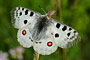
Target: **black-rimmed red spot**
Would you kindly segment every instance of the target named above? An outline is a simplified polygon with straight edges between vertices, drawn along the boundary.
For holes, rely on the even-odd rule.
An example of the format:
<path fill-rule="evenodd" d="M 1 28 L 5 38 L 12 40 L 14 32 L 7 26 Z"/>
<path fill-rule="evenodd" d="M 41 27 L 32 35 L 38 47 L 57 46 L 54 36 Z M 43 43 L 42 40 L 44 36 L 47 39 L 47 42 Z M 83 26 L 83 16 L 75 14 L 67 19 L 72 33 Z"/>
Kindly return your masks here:
<path fill-rule="evenodd" d="M 48 42 L 47 44 L 49 47 L 52 46 L 52 42 Z"/>
<path fill-rule="evenodd" d="M 22 33 L 24 35 L 26 35 L 26 30 L 23 30 Z"/>

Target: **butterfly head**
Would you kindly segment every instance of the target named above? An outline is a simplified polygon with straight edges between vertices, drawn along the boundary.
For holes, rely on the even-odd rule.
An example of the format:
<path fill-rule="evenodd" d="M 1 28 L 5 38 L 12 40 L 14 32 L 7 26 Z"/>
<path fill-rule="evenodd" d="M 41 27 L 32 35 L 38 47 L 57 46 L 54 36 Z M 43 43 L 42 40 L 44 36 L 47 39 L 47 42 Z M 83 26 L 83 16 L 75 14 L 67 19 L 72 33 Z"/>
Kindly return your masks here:
<path fill-rule="evenodd" d="M 48 19 L 52 17 L 55 12 L 54 10 L 50 11 L 45 15 L 49 18 Z"/>

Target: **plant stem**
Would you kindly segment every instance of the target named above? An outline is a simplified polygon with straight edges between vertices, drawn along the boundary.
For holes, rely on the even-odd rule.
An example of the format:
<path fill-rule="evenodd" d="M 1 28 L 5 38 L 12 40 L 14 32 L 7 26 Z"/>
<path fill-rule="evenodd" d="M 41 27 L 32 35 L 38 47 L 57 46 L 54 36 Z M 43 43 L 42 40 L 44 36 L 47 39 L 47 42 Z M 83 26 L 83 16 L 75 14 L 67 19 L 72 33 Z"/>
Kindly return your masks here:
<path fill-rule="evenodd" d="M 35 50 L 34 55 L 34 59 L 32 60 L 39 60 L 39 55 Z"/>
<path fill-rule="evenodd" d="M 61 57 L 62 55 L 62 60 L 67 60 L 67 53 L 66 55 L 67 50 L 63 48 L 63 50 L 61 47 L 61 55 L 62 53 Z"/>
<path fill-rule="evenodd" d="M 57 0 L 57 9 L 59 13 L 58 16 L 59 14 L 60 20 L 58 21 L 63 22 L 62 17 L 63 19 L 62 15 L 62 11 L 61 4 L 61 0 Z"/>
<path fill-rule="evenodd" d="M 61 4 L 61 0 L 57 0 L 57 9 L 59 13 L 58 16 L 59 14 L 60 20 L 58 21 L 63 22 L 62 17 L 63 19 L 62 15 L 62 11 Z M 66 51 L 66 49 L 64 49 L 60 48 L 61 52 L 61 55 L 60 55 L 62 58 L 62 60 L 67 60 Z"/>

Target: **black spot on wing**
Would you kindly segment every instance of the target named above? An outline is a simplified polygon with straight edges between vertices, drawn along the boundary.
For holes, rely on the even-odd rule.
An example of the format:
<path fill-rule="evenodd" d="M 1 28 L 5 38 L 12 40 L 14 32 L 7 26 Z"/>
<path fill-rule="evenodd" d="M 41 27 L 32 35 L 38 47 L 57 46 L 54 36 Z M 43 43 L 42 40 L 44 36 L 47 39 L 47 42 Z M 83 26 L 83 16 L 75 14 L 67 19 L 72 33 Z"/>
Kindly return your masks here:
<path fill-rule="evenodd" d="M 68 38 L 70 35 L 70 33 L 67 33 Z"/>
<path fill-rule="evenodd" d="M 72 30 L 72 28 L 69 28 L 69 30 Z"/>
<path fill-rule="evenodd" d="M 41 44 L 41 42 L 38 43 Z"/>
<path fill-rule="evenodd" d="M 29 38 L 29 40 L 30 38 L 32 43 L 33 41 L 30 36 Z"/>
<path fill-rule="evenodd" d="M 73 36 L 69 39 L 72 39 L 76 36 Z"/>
<path fill-rule="evenodd" d="M 37 45 L 39 43 L 40 44 L 43 42 L 35 42 Z"/>
<path fill-rule="evenodd" d="M 32 42 L 33 42 L 32 38 L 31 41 Z"/>
<path fill-rule="evenodd" d="M 24 8 L 21 9 L 24 10 Z"/>
<path fill-rule="evenodd" d="M 38 44 L 38 42 L 35 43 Z"/>
<path fill-rule="evenodd" d="M 28 21 L 26 20 L 24 20 L 24 24 L 27 24 Z"/>
<path fill-rule="evenodd" d="M 60 27 L 60 23 L 57 23 L 56 26 L 58 29 Z"/>
<path fill-rule="evenodd" d="M 59 35 L 57 32 L 55 35 L 56 38 L 60 36 Z"/>
<path fill-rule="evenodd" d="M 76 31 L 73 32 L 76 33 Z"/>
<path fill-rule="evenodd" d="M 20 17 L 22 14 L 22 12 L 20 12 Z"/>
<path fill-rule="evenodd" d="M 15 15 L 16 13 L 16 18 L 18 15 L 18 11 L 16 11 Z"/>
<path fill-rule="evenodd" d="M 70 39 L 74 39 L 75 37 L 75 33 L 74 35 L 70 37 Z"/>
<path fill-rule="evenodd" d="M 34 12 L 31 11 L 30 16 L 33 16 Z"/>
<path fill-rule="evenodd" d="M 28 10 L 26 10 L 25 13 L 26 16 L 28 14 Z"/>
<path fill-rule="evenodd" d="M 62 29 L 64 32 L 67 28 L 67 26 L 64 26 Z"/>
<path fill-rule="evenodd" d="M 18 10 L 20 10 L 20 7 L 18 7 Z"/>

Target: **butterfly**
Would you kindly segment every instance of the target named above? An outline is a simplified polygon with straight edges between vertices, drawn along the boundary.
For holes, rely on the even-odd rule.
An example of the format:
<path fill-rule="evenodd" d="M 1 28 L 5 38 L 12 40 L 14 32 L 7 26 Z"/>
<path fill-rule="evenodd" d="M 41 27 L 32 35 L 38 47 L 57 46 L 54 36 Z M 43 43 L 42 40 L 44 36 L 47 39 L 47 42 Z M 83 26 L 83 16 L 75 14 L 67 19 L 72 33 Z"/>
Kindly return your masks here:
<path fill-rule="evenodd" d="M 28 48 L 33 47 L 34 50 L 40 54 L 45 55 L 49 55 L 53 53 L 57 50 L 58 47 L 64 48 L 68 48 L 72 46 L 78 42 L 80 41 L 80 36 L 78 32 L 74 29 L 73 28 L 66 25 L 62 23 L 61 23 L 58 21 L 49 17 L 50 15 L 50 13 L 44 14 L 46 15 L 41 15 L 41 14 L 32 10 L 26 9 L 28 8 L 21 7 L 17 7 L 13 9 L 11 13 L 12 21 L 13 26 L 18 29 L 19 29 L 17 35 L 17 39 L 20 44 L 24 47 Z"/>

